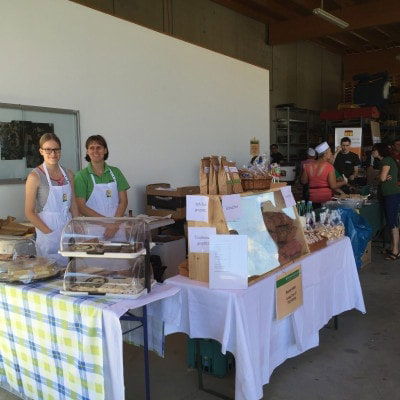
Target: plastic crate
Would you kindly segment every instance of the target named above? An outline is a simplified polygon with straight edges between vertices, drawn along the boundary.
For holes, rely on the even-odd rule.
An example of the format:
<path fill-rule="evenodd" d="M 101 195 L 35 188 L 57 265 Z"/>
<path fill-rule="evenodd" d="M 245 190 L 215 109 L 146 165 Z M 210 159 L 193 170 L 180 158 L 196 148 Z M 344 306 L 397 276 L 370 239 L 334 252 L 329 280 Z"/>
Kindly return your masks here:
<path fill-rule="evenodd" d="M 221 344 L 217 341 L 210 339 L 190 339 L 189 337 L 187 344 L 187 363 L 189 368 L 197 368 L 197 349 L 196 342 L 199 341 L 201 360 L 201 367 L 203 372 L 220 378 L 225 377 L 234 367 L 234 357 L 232 353 L 228 352 L 225 355 L 221 353 Z"/>

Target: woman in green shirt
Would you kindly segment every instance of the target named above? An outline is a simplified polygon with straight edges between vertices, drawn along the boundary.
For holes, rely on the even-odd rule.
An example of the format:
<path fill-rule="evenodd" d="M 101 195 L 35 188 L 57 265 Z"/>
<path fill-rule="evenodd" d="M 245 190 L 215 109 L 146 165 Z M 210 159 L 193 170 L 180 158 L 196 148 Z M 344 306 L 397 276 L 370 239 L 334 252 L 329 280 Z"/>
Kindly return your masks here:
<path fill-rule="evenodd" d="M 399 243 L 399 230 L 398 217 L 400 206 L 400 187 L 397 183 L 398 171 L 399 167 L 395 159 L 390 156 L 390 149 L 386 144 L 378 143 L 373 146 L 372 156 L 380 160 L 381 167 L 379 177 L 380 184 L 383 197 L 387 225 L 390 229 L 391 233 L 391 247 L 385 259 L 390 260 L 395 260 L 400 258 Z"/>
<path fill-rule="evenodd" d="M 130 187 L 123 174 L 118 168 L 108 165 L 105 161 L 109 155 L 108 147 L 105 139 L 100 135 L 92 135 L 86 141 L 86 160 L 90 162 L 87 167 L 81 170 L 75 175 L 74 184 L 76 200 L 80 213 L 85 216 L 92 217 L 120 217 L 124 216 L 128 204 L 127 195 L 127 191 Z M 114 227 L 108 227 L 104 235 L 106 239 L 113 237 L 117 229 Z"/>

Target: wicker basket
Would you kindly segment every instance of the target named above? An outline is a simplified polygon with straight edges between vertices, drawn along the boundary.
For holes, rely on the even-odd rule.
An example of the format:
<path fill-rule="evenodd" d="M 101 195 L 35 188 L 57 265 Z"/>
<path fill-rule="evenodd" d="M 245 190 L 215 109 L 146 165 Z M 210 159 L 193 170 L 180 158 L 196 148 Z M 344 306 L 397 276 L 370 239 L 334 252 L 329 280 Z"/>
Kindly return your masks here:
<path fill-rule="evenodd" d="M 272 180 L 272 177 L 265 177 L 261 178 L 242 178 L 241 180 L 242 186 L 244 191 L 261 190 L 266 190 L 270 189 Z"/>

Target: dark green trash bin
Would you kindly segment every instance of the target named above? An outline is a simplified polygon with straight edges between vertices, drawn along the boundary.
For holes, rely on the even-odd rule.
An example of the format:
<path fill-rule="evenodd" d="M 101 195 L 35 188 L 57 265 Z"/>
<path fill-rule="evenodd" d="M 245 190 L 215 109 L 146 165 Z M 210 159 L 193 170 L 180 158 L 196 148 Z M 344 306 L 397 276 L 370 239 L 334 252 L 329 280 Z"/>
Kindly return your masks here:
<path fill-rule="evenodd" d="M 234 367 L 234 357 L 232 353 L 228 352 L 225 355 L 221 353 L 221 344 L 217 341 L 210 339 L 190 339 L 189 337 L 187 344 L 187 363 L 189 368 L 197 368 L 197 342 L 198 340 L 200 351 L 202 372 L 221 378 L 226 376 Z"/>

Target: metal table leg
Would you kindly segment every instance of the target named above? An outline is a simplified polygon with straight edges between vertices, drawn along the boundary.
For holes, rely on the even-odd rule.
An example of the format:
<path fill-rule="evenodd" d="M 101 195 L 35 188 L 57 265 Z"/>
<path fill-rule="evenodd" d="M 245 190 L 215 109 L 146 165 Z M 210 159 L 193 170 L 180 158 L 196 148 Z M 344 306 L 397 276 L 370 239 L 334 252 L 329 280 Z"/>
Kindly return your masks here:
<path fill-rule="evenodd" d="M 144 366 L 145 388 L 145 399 L 150 400 L 150 387 L 149 364 L 149 360 L 148 337 L 147 308 L 146 305 L 142 307 L 142 316 L 140 317 L 135 315 L 128 311 L 120 318 L 121 320 L 141 322 L 141 325 L 122 333 L 123 335 L 133 331 L 141 327 L 143 328 L 143 333 L 144 355 Z"/>

